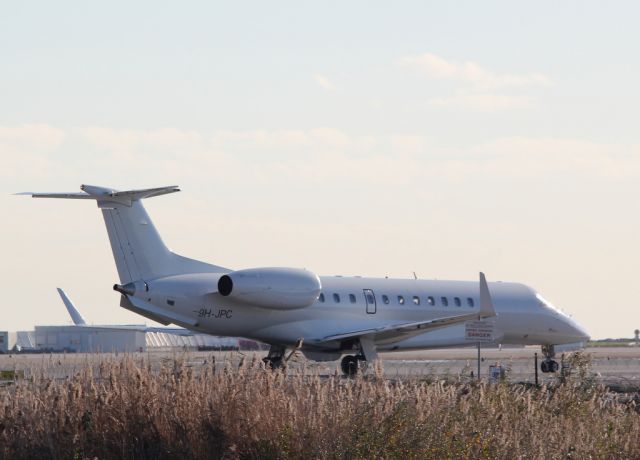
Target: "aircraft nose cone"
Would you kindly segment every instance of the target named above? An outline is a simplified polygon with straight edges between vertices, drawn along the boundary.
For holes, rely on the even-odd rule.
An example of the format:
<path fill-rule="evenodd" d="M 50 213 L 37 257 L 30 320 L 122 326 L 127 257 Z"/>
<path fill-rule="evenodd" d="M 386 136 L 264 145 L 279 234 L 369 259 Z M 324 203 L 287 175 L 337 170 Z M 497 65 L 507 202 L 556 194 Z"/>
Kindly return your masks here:
<path fill-rule="evenodd" d="M 565 321 L 568 331 L 568 335 L 574 336 L 577 342 L 586 342 L 590 340 L 590 336 L 586 329 L 579 324 L 571 318 L 567 318 Z"/>

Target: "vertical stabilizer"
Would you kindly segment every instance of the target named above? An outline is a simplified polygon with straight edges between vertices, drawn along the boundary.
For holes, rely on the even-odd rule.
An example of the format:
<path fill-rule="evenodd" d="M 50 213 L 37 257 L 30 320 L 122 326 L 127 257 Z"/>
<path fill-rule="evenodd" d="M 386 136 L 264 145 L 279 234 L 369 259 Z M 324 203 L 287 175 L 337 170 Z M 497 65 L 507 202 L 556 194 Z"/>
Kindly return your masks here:
<path fill-rule="evenodd" d="M 181 256 L 170 251 L 164 243 L 142 204 L 142 199 L 180 191 L 177 186 L 125 191 L 116 191 L 109 188 L 86 185 L 81 185 L 82 193 L 28 193 L 36 198 L 93 199 L 102 211 L 121 284 L 142 280 L 146 280 L 175 275 L 194 273 L 227 273 L 227 269 Z"/>
<path fill-rule="evenodd" d="M 61 298 L 75 325 L 86 325 L 86 321 L 75 307 L 64 291 L 60 288 L 56 288 Z"/>

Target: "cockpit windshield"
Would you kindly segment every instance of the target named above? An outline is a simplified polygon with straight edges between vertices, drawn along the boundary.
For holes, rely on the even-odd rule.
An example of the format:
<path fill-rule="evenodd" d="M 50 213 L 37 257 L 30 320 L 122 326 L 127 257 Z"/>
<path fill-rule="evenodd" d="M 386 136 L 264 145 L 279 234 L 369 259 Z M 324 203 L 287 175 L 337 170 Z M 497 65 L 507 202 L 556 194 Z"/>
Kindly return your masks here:
<path fill-rule="evenodd" d="M 536 293 L 536 297 L 540 303 L 541 307 L 547 307 L 556 311 L 561 312 L 561 310 L 553 305 L 552 303 L 548 301 L 538 293 Z"/>

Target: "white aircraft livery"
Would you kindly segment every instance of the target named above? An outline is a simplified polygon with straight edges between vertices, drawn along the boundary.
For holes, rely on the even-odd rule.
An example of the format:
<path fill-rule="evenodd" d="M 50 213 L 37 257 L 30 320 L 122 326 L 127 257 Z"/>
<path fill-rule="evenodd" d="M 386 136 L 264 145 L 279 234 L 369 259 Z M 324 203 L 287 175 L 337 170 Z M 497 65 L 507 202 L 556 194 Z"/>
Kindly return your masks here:
<path fill-rule="evenodd" d="M 352 277 L 321 277 L 306 269 L 290 268 L 253 268 L 234 270 L 177 255 L 166 247 L 140 200 L 180 191 L 177 186 L 125 191 L 82 184 L 80 193 L 24 193 L 33 197 L 95 200 L 103 214 L 120 281 L 113 288 L 121 294 L 120 306 L 165 325 L 172 323 L 188 329 L 209 334 L 252 338 L 272 345 L 264 363 L 276 368 L 283 363 L 287 349 L 300 349 L 307 358 L 319 361 L 341 360 L 341 370 L 349 376 L 357 372 L 359 362 L 376 360 L 378 351 L 406 350 L 474 345 L 474 337 L 469 326 L 486 325 L 492 342 L 506 344 L 541 345 L 545 359 L 541 365 L 542 372 L 555 372 L 559 366 L 554 359 L 554 345 L 584 343 L 589 337 L 585 330 L 569 317 L 555 308 L 530 287 L 518 283 L 496 282 L 488 283 L 481 272 L 478 282 Z"/>

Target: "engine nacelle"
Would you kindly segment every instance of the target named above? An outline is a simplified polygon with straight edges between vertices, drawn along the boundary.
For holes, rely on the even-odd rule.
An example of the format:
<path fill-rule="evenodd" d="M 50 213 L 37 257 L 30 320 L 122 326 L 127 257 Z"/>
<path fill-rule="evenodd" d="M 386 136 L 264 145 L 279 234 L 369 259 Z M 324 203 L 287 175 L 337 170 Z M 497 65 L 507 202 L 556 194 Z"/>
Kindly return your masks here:
<path fill-rule="evenodd" d="M 218 280 L 218 291 L 220 295 L 227 297 L 259 307 L 278 309 L 282 310 L 303 308 L 311 305 L 317 300 L 321 290 L 321 282 L 317 275 L 307 270 L 291 268 L 255 268 L 235 271 L 224 275 Z"/>

